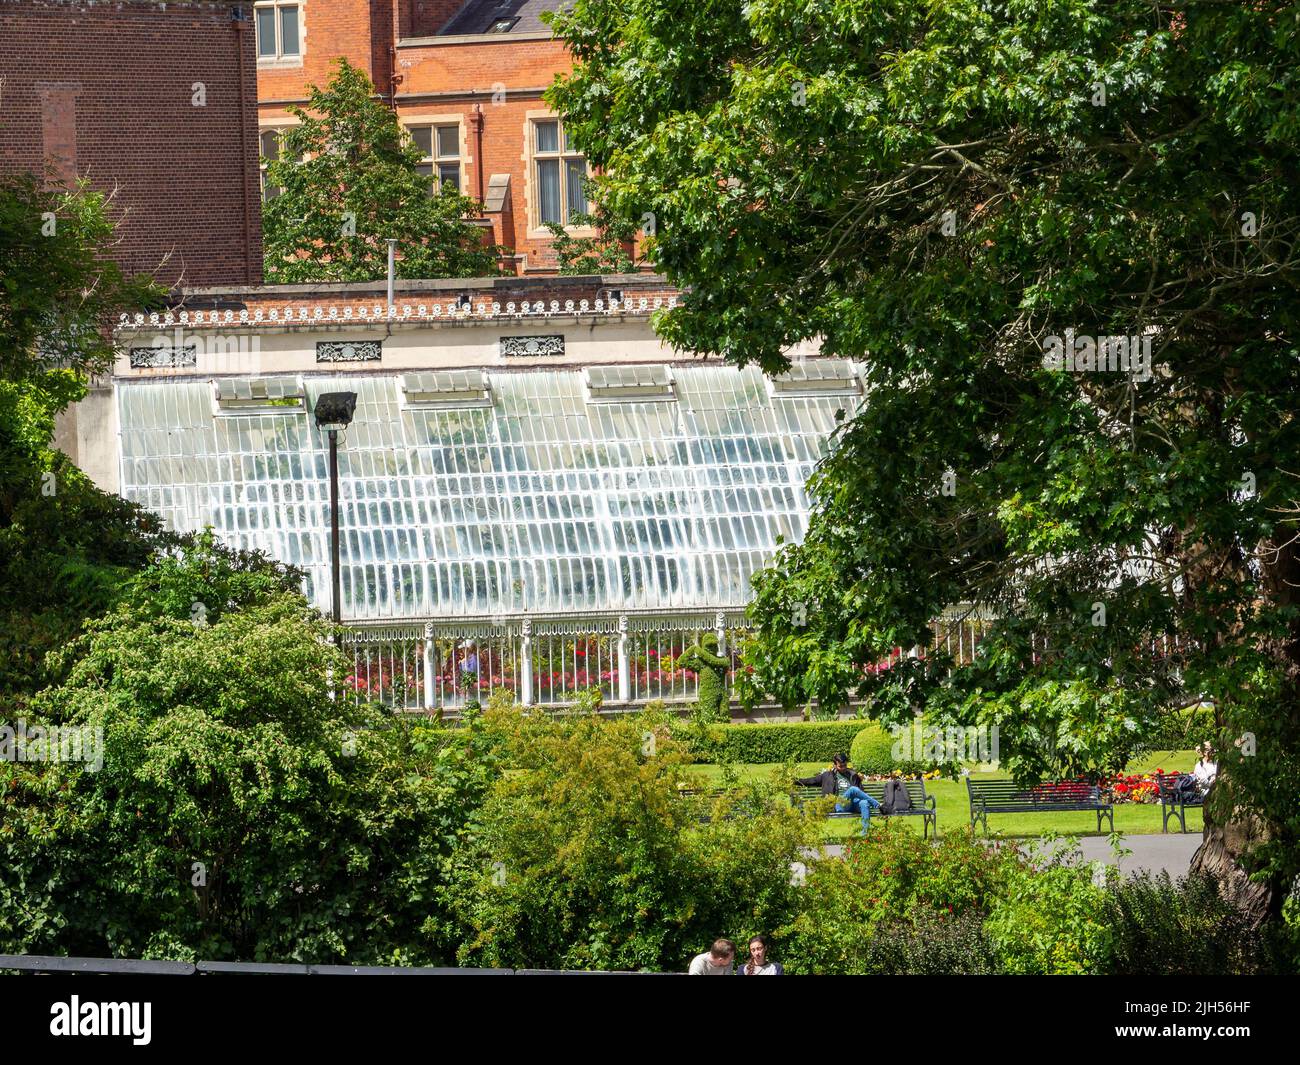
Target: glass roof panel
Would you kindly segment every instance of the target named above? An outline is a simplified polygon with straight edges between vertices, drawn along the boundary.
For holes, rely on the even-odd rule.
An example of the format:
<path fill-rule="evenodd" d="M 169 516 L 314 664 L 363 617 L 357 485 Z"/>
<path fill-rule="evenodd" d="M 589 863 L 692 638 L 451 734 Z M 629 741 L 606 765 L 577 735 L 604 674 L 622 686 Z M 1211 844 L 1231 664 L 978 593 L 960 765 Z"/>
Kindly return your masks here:
<path fill-rule="evenodd" d="M 778 534 L 796 540 L 806 529 L 807 501 L 802 485 L 824 449 L 839 408 L 852 412 L 855 396 L 774 396 L 756 368 L 673 367 L 674 401 L 588 402 L 583 370 L 489 374 L 491 407 L 406 407 L 401 376 L 306 377 L 307 408 L 325 391 L 357 391 L 356 420 L 339 438 L 343 612 L 345 620 L 491 615 L 495 613 L 723 608 L 746 603 L 750 576 L 774 551 Z M 172 529 L 192 532 L 208 524 L 231 546 L 259 549 L 306 570 L 305 591 L 322 610 L 329 610 L 329 495 L 326 438 L 302 410 L 219 414 L 211 381 L 118 382 L 123 495 L 157 511 Z"/>

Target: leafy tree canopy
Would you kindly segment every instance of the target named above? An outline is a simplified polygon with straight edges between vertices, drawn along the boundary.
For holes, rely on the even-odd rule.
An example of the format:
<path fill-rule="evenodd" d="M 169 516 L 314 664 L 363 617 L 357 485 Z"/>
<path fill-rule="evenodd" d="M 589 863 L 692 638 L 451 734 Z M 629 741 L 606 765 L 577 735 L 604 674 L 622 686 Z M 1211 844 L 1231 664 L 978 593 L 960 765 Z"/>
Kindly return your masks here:
<path fill-rule="evenodd" d="M 119 312 L 150 305 L 162 292 L 145 277 L 128 278 L 106 257 L 114 231 L 105 197 L 82 186 L 70 189 L 41 184 L 34 175 L 21 175 L 0 180 L 0 648 L 0 708 L 19 708 L 25 698 L 54 679 L 45 668 L 45 655 L 74 636 L 83 618 L 108 608 L 132 567 L 142 566 L 162 536 L 155 516 L 101 491 L 52 444 L 57 415 L 85 395 L 87 376 L 107 369 L 113 360 L 112 326 Z"/>
<path fill-rule="evenodd" d="M 815 510 L 803 544 L 787 548 L 757 583 L 755 681 L 791 702 L 872 697 L 891 716 L 919 709 L 964 720 L 1014 720 L 1032 699 L 1041 729 L 1003 729 L 1003 749 L 1031 776 L 1054 762 L 1027 748 L 1058 732 L 1095 769 L 1160 712 L 1206 697 L 1215 703 L 1222 768 L 1199 865 L 1225 875 L 1251 912 L 1275 916 L 1300 867 L 1300 812 L 1289 784 L 1300 777 L 1300 559 L 1296 546 L 1300 363 L 1296 353 L 1300 30 L 1292 4 L 1065 0 L 729 0 L 701 5 L 661 0 L 578 0 L 554 21 L 579 64 L 549 95 L 579 146 L 605 174 L 602 205 L 616 218 L 656 215 L 655 264 L 690 294 L 659 326 L 674 345 L 780 371 L 788 344 L 819 339 L 823 353 L 863 360 L 866 399 L 811 482 Z M 975 604 L 992 618 L 977 659 L 954 671 L 935 654 L 878 674 L 864 669 L 894 647 L 930 643 L 930 620 L 956 604 Z M 1107 337 L 1130 338 L 1133 361 L 1094 368 Z M 1067 345 L 1081 360 L 1073 369 L 1044 362 Z M 1085 727 L 1099 712 L 1121 727 Z M 1247 886 L 1233 860 L 1256 874 Z"/>
<path fill-rule="evenodd" d="M 387 239 L 398 240 L 396 271 L 401 278 L 475 277 L 499 273 L 495 247 L 484 242 L 482 229 L 471 221 L 481 210 L 476 202 L 444 184 L 433 190 L 430 177 L 419 172 L 421 153 L 405 135 L 395 113 L 375 98 L 373 86 L 364 73 L 340 58 L 337 71 L 324 88 L 312 87 L 307 108 L 289 107 L 299 124 L 282 131 L 277 159 L 267 161 L 267 182 L 281 191 L 263 206 L 266 278 L 271 283 L 373 281 L 387 276 Z"/>

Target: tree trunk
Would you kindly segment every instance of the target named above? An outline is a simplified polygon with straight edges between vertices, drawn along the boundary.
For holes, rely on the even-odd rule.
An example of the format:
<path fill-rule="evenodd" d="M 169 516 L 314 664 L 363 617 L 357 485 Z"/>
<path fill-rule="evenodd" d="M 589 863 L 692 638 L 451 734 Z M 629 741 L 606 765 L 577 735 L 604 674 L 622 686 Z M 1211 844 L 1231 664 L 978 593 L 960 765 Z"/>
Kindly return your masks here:
<path fill-rule="evenodd" d="M 1266 826 L 1258 817 L 1241 811 L 1225 823 L 1220 824 L 1213 821 L 1211 808 L 1206 807 L 1203 841 L 1193 856 L 1189 872 L 1212 876 L 1218 883 L 1221 896 L 1241 912 L 1253 927 L 1280 916 L 1285 893 L 1277 883 L 1250 881 L 1241 861 L 1251 849 L 1269 838 Z M 1215 789 L 1233 786 L 1221 772 L 1214 785 Z"/>
<path fill-rule="evenodd" d="M 1191 871 L 1209 874 L 1219 881 L 1221 894 L 1254 925 L 1281 919 L 1283 905 L 1292 888 L 1289 878 L 1281 874 L 1253 883 L 1243 867 L 1243 860 L 1252 849 L 1271 838 L 1277 829 L 1237 800 L 1232 764 L 1222 763 L 1206 809 L 1203 842 L 1192 858 Z M 1291 622 L 1289 633 L 1264 645 L 1283 678 L 1277 706 L 1270 709 L 1268 727 L 1272 733 L 1268 741 L 1293 752 L 1300 743 L 1300 622 Z M 1273 605 L 1300 606 L 1300 558 L 1294 538 L 1282 543 L 1265 543 L 1257 554 L 1261 565 L 1262 586 Z M 1216 707 L 1216 724 L 1223 728 L 1222 707 Z M 1274 785 L 1295 788 L 1295 781 L 1277 781 Z M 1289 758 L 1276 758 L 1272 763 L 1286 765 Z M 1255 794 L 1257 808 L 1263 796 Z"/>

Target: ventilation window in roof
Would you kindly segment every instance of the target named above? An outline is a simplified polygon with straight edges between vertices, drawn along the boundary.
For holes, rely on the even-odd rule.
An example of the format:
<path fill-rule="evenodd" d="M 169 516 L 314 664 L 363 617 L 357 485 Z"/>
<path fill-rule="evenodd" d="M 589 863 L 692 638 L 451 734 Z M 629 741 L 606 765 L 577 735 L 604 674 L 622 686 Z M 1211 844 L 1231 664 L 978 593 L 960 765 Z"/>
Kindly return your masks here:
<path fill-rule="evenodd" d="M 214 391 L 217 414 L 258 414 L 297 413 L 305 411 L 305 394 L 301 377 L 224 378 L 216 380 Z"/>
<path fill-rule="evenodd" d="M 585 379 L 590 400 L 594 402 L 664 401 L 676 399 L 670 367 L 659 365 L 618 365 L 614 366 L 592 366 L 585 371 Z"/>
<path fill-rule="evenodd" d="M 492 402 L 490 382 L 486 373 L 480 370 L 444 370 L 440 371 L 427 371 L 405 374 L 402 379 L 402 387 L 407 407 L 431 408 L 491 406 Z"/>
<path fill-rule="evenodd" d="M 812 360 L 792 364 L 789 371 L 771 378 L 772 391 L 775 396 L 794 396 L 854 394 L 861 394 L 861 385 L 851 363 L 846 360 Z"/>

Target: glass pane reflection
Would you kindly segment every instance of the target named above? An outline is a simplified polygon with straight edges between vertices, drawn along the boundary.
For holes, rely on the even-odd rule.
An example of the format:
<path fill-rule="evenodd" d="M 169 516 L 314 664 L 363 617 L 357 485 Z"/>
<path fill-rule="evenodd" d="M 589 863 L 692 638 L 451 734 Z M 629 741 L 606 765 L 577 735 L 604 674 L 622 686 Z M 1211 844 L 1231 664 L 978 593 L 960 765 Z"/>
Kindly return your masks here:
<path fill-rule="evenodd" d="M 838 409 L 853 404 L 843 397 L 772 398 L 758 370 L 711 367 L 674 368 L 678 401 L 595 405 L 587 403 L 581 372 L 491 373 L 493 409 L 402 409 L 399 376 L 308 378 L 309 407 L 318 393 L 348 389 L 359 393 L 355 423 L 340 439 L 343 614 L 349 620 L 534 612 L 720 608 L 745 604 L 751 575 L 774 552 L 777 536 L 802 537 L 808 517 L 804 482 L 824 449 Z M 209 523 L 226 542 L 259 549 L 306 570 L 305 591 L 321 609 L 329 609 L 329 520 L 326 440 L 303 413 L 215 417 L 209 381 L 119 382 L 122 495 L 156 510 L 173 530 L 196 531 Z"/>

